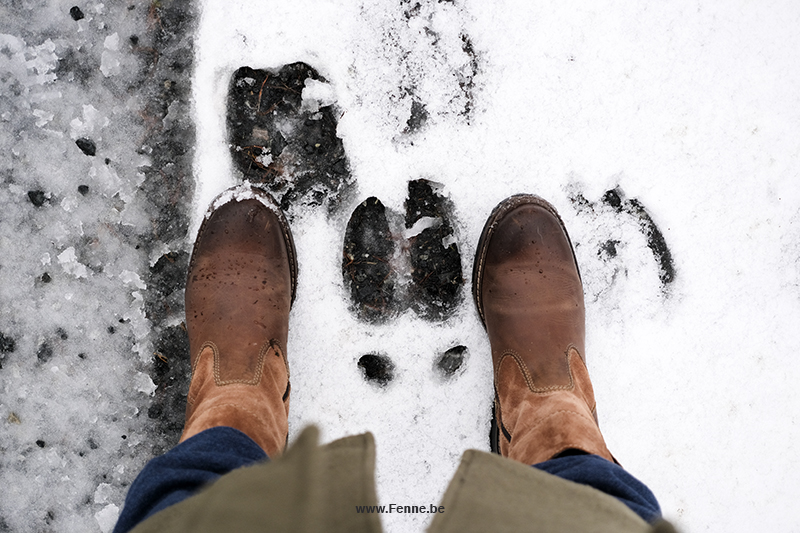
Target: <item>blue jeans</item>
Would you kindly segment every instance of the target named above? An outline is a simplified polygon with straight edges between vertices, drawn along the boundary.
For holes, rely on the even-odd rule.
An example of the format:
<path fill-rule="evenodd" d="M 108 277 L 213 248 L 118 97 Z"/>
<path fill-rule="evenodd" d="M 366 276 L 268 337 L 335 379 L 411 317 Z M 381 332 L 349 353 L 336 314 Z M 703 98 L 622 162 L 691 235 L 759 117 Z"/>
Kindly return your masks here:
<path fill-rule="evenodd" d="M 152 459 L 140 473 L 130 487 L 121 513 L 113 533 L 125 533 L 152 515 L 191 496 L 201 488 L 234 469 L 268 459 L 264 451 L 251 439 L 241 431 L 228 427 L 215 427 L 206 430 L 182 442 L 163 455 Z"/>
<path fill-rule="evenodd" d="M 581 454 L 555 458 L 532 466 L 536 468 L 561 478 L 581 484 L 587 485 L 616 498 L 627 506 L 648 523 L 653 522 L 661 518 L 661 509 L 653 493 L 641 482 L 630 474 L 620 466 L 596 455 Z"/>
<path fill-rule="evenodd" d="M 204 431 L 179 444 L 165 454 L 150 461 L 137 477 L 129 489 L 123 508 L 113 533 L 125 533 L 150 516 L 189 497 L 206 485 L 234 469 L 269 459 L 262 449 L 244 433 L 229 427 L 215 427 Z M 533 465 L 536 468 L 570 481 L 587 485 L 619 499 L 646 521 L 651 522 L 661 517 L 660 507 L 653 493 L 643 484 L 628 473 L 621 467 L 598 456 L 582 454 L 561 457 Z"/>

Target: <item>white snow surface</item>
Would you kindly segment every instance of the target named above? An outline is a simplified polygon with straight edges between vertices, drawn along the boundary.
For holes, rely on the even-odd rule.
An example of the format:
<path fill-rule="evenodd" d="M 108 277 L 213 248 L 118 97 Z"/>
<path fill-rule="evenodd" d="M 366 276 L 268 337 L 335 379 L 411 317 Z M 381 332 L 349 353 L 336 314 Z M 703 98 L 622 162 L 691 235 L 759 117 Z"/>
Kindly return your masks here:
<path fill-rule="evenodd" d="M 633 2 L 421 2 L 421 13 L 407 22 L 396 2 L 250 2 L 204 1 L 198 34 L 194 94 L 198 129 L 196 213 L 234 178 L 225 138 L 225 94 L 230 75 L 241 65 L 270 69 L 299 59 L 313 65 L 331 83 L 341 112 L 339 128 L 360 191 L 356 202 L 375 194 L 390 208 L 401 209 L 408 180 L 425 177 L 444 184 L 457 209 L 465 273 L 469 273 L 479 233 L 491 209 L 510 193 L 533 192 L 556 204 L 572 235 L 586 284 L 588 357 L 604 436 L 616 458 L 655 492 L 666 516 L 684 531 L 792 530 L 800 525 L 793 499 L 800 490 L 798 407 L 800 367 L 791 358 L 800 337 L 799 263 L 800 63 L 798 59 L 800 6 L 795 3 Z M 369 429 L 376 435 L 378 492 L 382 503 L 438 502 L 464 448 L 485 449 L 491 398 L 491 369 L 487 341 L 469 297 L 455 318 L 436 326 L 409 315 L 382 327 L 364 326 L 347 313 L 338 260 L 346 217 L 331 220 L 319 213 L 308 213 L 293 222 L 300 266 L 298 296 L 291 318 L 289 351 L 293 380 L 291 434 L 310 422 L 322 426 L 326 440 Z M 575 186 L 592 202 L 617 185 L 648 208 L 673 253 L 677 274 L 666 295 L 660 290 L 656 262 L 634 224 L 608 210 L 580 216 L 566 198 Z M 396 362 L 401 376 L 385 391 L 372 389 L 354 370 L 358 356 L 370 350 L 386 354 Z M 460 36 L 469 35 L 478 58 L 474 113 L 466 120 L 458 111 L 458 72 L 467 62 Z M 434 356 L 455 343 L 469 347 L 468 369 L 452 383 L 436 383 L 431 370 Z M 401 138 L 411 103 L 397 88 L 413 85 L 431 113 L 426 127 L 410 138 Z M 428 521 L 425 515 L 381 515 L 387 531 L 420 531 Z M 620 262 L 612 268 L 598 260 L 598 243 L 618 239 Z"/>
<path fill-rule="evenodd" d="M 379 0 L 290 1 L 198 0 L 200 16 L 194 40 L 193 117 L 197 128 L 190 233 L 184 241 L 154 243 L 152 251 L 139 250 L 132 236 L 151 230 L 141 189 L 151 147 L 141 144 L 148 127 L 128 36 L 147 32 L 150 1 L 79 3 L 86 18 L 73 22 L 68 13 L 76 0 L 23 1 L 0 5 L 0 333 L 16 345 L 0 356 L 0 531 L 109 531 L 123 506 L 126 489 L 152 454 L 153 421 L 145 414 L 158 388 L 149 374 L 153 348 L 143 302 L 148 270 L 167 251 L 191 251 L 191 241 L 214 197 L 240 180 L 229 156 L 225 124 L 228 83 L 237 67 L 270 68 L 304 60 L 328 81 L 308 83 L 303 93 L 307 109 L 336 102 L 338 127 L 358 189 L 355 199 L 332 214 L 304 207 L 291 221 L 299 262 L 298 294 L 291 315 L 288 352 L 292 378 L 290 440 L 307 424 L 318 424 L 326 441 L 369 430 L 377 438 L 377 492 L 382 504 L 437 505 L 466 448 L 487 449 L 493 380 L 488 342 L 471 299 L 470 274 L 479 233 L 494 205 L 515 192 L 536 193 L 556 205 L 570 232 L 583 276 L 587 309 L 587 351 L 603 435 L 617 459 L 656 493 L 666 517 L 682 531 L 791 531 L 799 529 L 800 457 L 800 366 L 790 358 L 800 341 L 800 49 L 800 4 L 786 0 L 771 2 L 680 0 L 670 2 L 473 0 L 398 2 Z M 410 312 L 381 327 L 363 323 L 350 313 L 341 273 L 342 241 L 349 214 L 360 201 L 375 195 L 391 210 L 402 211 L 409 179 L 436 181 L 456 207 L 456 242 L 462 254 L 466 297 L 455 315 L 443 323 L 426 322 Z M 666 287 L 639 223 L 598 200 L 616 186 L 643 205 L 661 230 L 674 260 L 676 276 Z M 384 389 L 364 380 L 356 362 L 365 353 L 381 353 L 394 361 L 397 377 Z M 464 371 L 448 381 L 434 373 L 434 358 L 456 344 L 468 347 Z M 429 515 L 385 514 L 380 517 L 387 532 L 422 531 Z M 58 66 L 74 47 L 92 75 L 85 84 Z M 429 118 L 417 132 L 405 131 L 414 99 L 424 104 Z M 97 157 L 85 157 L 74 143 L 85 136 L 97 142 Z M 577 192 L 596 205 L 579 211 L 570 200 Z M 27 192 L 44 190 L 44 206 L 34 207 Z M 76 192 L 77 184 L 89 184 L 89 195 Z M 600 252 L 611 241 L 616 255 Z M 164 124 L 178 118 L 171 107 Z"/>

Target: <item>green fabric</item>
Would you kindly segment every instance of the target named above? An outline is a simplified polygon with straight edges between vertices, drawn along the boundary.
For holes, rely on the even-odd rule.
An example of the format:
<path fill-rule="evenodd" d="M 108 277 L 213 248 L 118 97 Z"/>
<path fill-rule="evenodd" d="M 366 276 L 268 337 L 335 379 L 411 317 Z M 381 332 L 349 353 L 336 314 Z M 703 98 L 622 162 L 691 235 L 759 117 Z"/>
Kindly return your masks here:
<path fill-rule="evenodd" d="M 339 440 L 318 447 L 319 431 L 312 426 L 304 430 L 290 449 L 274 461 L 232 471 L 196 495 L 162 511 L 137 526 L 132 533 L 157 532 L 161 533 L 248 532 L 262 531 L 307 533 L 312 532 L 372 533 L 381 531 L 380 514 L 358 513 L 354 507 L 377 505 L 374 480 L 375 454 L 374 437 L 369 433 Z M 673 533 L 674 529 L 666 521 L 651 527 L 618 500 L 589 487 L 570 482 L 520 463 L 493 454 L 470 450 L 465 455 L 441 502 L 444 512 L 434 516 L 428 533 L 511 532 Z"/>
<path fill-rule="evenodd" d="M 553 532 L 642 533 L 651 531 L 651 527 L 630 509 L 616 499 L 590 487 L 567 481 L 524 464 L 495 455 L 470 449 L 464 454 L 460 465 L 443 498 L 444 513 L 435 515 L 428 533 L 511 532 L 549 533 Z"/>
<path fill-rule="evenodd" d="M 160 532 L 213 533 L 232 531 L 241 532 L 258 531 L 307 533 L 316 532 L 380 532 L 381 528 L 379 515 L 356 513 L 354 505 L 373 505 L 377 503 L 374 482 L 375 448 L 373 436 L 369 433 L 339 440 L 322 447 L 317 446 L 319 431 L 313 426 L 305 429 L 291 448 L 274 461 L 239 469 L 224 476 L 202 492 L 160 512 L 137 526 L 132 533 Z"/>

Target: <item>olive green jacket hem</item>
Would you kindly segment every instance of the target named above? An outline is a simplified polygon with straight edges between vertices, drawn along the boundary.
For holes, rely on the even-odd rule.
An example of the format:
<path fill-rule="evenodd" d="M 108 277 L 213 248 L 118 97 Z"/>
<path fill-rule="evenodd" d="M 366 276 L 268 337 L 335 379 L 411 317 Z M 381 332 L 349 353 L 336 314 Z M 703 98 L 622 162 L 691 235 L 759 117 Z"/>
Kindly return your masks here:
<path fill-rule="evenodd" d="M 357 512 L 356 506 L 378 506 L 374 482 L 375 452 L 374 438 L 370 433 L 344 438 L 322 446 L 318 445 L 319 431 L 309 426 L 283 455 L 272 461 L 238 469 L 224 476 L 195 495 L 154 515 L 137 526 L 132 533 L 196 533 L 230 531 L 244 532 L 259 531 L 304 533 L 323 532 L 373 533 L 381 531 L 380 513 Z M 500 456 L 469 449 L 464 457 L 442 500 L 443 512 L 435 514 L 428 531 L 432 533 L 507 532 L 528 532 L 667 533 L 675 530 L 665 521 L 651 527 L 618 500 L 587 486 L 576 484 Z"/>

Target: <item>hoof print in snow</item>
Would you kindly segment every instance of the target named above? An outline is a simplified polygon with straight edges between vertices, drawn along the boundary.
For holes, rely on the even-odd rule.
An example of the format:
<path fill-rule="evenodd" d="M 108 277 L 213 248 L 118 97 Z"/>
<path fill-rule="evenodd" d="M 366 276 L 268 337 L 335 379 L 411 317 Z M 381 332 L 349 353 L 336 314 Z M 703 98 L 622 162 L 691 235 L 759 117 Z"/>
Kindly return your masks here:
<path fill-rule="evenodd" d="M 351 307 L 359 319 L 369 322 L 382 322 L 410 308 L 421 318 L 431 321 L 443 321 L 452 316 L 462 301 L 463 278 L 461 260 L 452 223 L 454 212 L 452 202 L 437 191 L 438 185 L 425 179 L 409 181 L 405 210 L 404 225 L 399 215 L 387 216 L 387 210 L 378 198 L 372 197 L 357 206 L 349 220 L 345 235 L 343 259 L 343 277 L 350 294 Z M 401 253 L 394 253 L 399 244 Z"/>
<path fill-rule="evenodd" d="M 444 320 L 453 314 L 461 300 L 463 281 L 460 253 L 454 239 L 454 231 L 450 221 L 453 214 L 453 204 L 434 190 L 434 183 L 424 179 L 409 181 L 408 189 L 409 193 L 405 204 L 406 210 L 405 223 L 407 232 L 413 233 L 408 237 L 410 255 L 412 284 L 410 290 L 410 298 L 411 304 L 420 316 L 429 320 Z"/>
<path fill-rule="evenodd" d="M 611 206 L 619 212 L 623 212 L 633 217 L 638 223 L 647 240 L 647 244 L 654 256 L 659 266 L 659 277 L 664 287 L 675 280 L 675 270 L 671 253 L 662 233 L 642 203 L 637 198 L 626 199 L 622 190 L 617 187 L 606 192 L 603 198 L 603 202 Z"/>
<path fill-rule="evenodd" d="M 80 138 L 75 141 L 78 147 L 85 155 L 90 156 L 96 156 L 96 146 L 95 142 L 90 139 L 86 138 Z"/>
<path fill-rule="evenodd" d="M 333 104 L 332 90 L 324 78 L 308 65 L 299 62 L 287 65 L 276 71 L 241 67 L 232 76 L 228 94 L 227 126 L 231 153 L 235 165 L 247 180 L 262 184 L 278 199 L 283 209 L 291 212 L 291 207 L 297 205 L 319 206 L 324 205 L 331 211 L 347 196 L 353 184 L 341 139 L 337 135 L 338 112 Z"/>
<path fill-rule="evenodd" d="M 374 42 L 374 48 L 366 46 L 354 51 L 351 71 L 358 85 L 386 87 L 384 91 L 374 91 L 363 96 L 363 104 L 380 108 L 386 129 L 395 142 L 412 145 L 417 134 L 436 124 L 470 124 L 478 107 L 482 70 L 482 58 L 467 30 L 472 16 L 464 3 L 447 0 L 403 0 L 392 5 L 363 6 L 359 13 L 366 25 L 364 31 L 372 37 L 364 42 Z M 383 69 L 374 69 L 374 57 L 380 57 Z"/>
<path fill-rule="evenodd" d="M 345 234 L 342 268 L 345 285 L 349 288 L 352 311 L 362 320 L 375 323 L 384 321 L 394 314 L 394 275 L 391 262 L 396 247 L 389 228 L 384 205 L 374 196 L 357 205 L 348 223 Z"/>
<path fill-rule="evenodd" d="M 435 371 L 444 379 L 451 379 L 458 374 L 462 373 L 465 368 L 465 362 L 467 350 L 466 346 L 458 345 L 449 349 L 440 355 L 436 360 L 434 364 Z"/>
<path fill-rule="evenodd" d="M 579 214 L 588 214 L 596 219 L 603 216 L 612 216 L 620 221 L 623 227 L 619 230 L 624 232 L 624 225 L 633 222 L 637 231 L 644 237 L 646 245 L 655 261 L 662 292 L 667 294 L 670 285 L 677 275 L 671 252 L 661 231 L 644 205 L 637 198 L 627 198 L 621 188 L 618 186 L 605 192 L 600 201 L 594 202 L 588 201 L 575 186 L 569 192 L 569 199 Z M 603 263 L 618 264 L 611 276 L 609 284 L 613 284 L 618 273 L 625 270 L 622 264 L 621 252 L 631 243 L 622 238 L 605 238 L 596 244 L 596 255 Z"/>
<path fill-rule="evenodd" d="M 384 355 L 374 354 L 367 354 L 360 357 L 358 361 L 358 367 L 362 370 L 365 380 L 376 384 L 383 387 L 394 379 L 395 367 L 390 358 Z"/>

